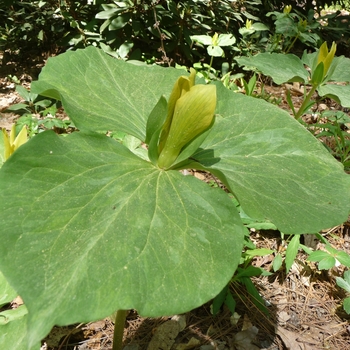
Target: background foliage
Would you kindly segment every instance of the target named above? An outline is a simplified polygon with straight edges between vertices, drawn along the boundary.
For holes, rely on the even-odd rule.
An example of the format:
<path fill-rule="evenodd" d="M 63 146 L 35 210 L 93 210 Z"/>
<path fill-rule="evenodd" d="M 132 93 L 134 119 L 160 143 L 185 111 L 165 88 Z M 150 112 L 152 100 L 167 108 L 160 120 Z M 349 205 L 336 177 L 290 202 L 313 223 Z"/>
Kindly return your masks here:
<path fill-rule="evenodd" d="M 31 52 L 57 53 L 72 49 L 93 45 L 99 47 L 116 57 L 134 59 L 150 62 L 156 61 L 171 65 L 177 64 L 190 65 L 206 55 L 206 48 L 193 43 L 190 36 L 197 35 L 206 35 L 213 36 L 216 32 L 232 34 L 237 40 L 237 45 L 225 48 L 225 58 L 215 59 L 215 66 L 220 67 L 223 62 L 231 63 L 234 56 L 238 54 L 248 55 L 257 51 L 285 50 L 287 47 L 277 47 L 272 44 L 282 39 L 276 33 L 283 35 L 283 40 L 292 35 L 276 22 L 276 17 L 268 13 L 283 13 L 283 8 L 289 4 L 293 6 L 293 15 L 288 25 L 293 31 L 301 20 L 305 20 L 307 24 L 305 31 L 309 34 L 302 41 L 301 50 L 307 45 L 317 47 L 323 40 L 335 40 L 342 44 L 347 45 L 346 35 L 349 31 L 349 18 L 335 14 L 321 17 L 317 20 L 313 17 L 315 11 L 333 3 L 332 1 L 316 1 L 316 8 L 311 1 L 277 1 L 251 0 L 247 1 L 213 0 L 194 0 L 186 1 L 168 0 L 146 1 L 105 1 L 101 0 L 73 1 L 60 0 L 38 1 L 23 1 L 5 0 L 0 12 L 0 49 L 5 51 L 5 62 L 13 52 L 23 58 Z M 245 31 L 247 20 L 253 22 L 253 27 Z M 308 40 L 311 31 L 317 40 Z M 320 20 L 328 22 L 326 26 L 320 24 Z M 343 49 L 338 44 L 338 52 Z"/>

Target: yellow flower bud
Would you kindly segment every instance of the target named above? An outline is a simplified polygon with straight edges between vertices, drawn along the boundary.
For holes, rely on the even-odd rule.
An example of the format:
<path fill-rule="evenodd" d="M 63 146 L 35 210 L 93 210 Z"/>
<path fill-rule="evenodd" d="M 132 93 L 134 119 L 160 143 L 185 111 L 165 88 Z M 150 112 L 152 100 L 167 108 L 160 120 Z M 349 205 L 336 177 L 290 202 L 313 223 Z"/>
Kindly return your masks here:
<path fill-rule="evenodd" d="M 16 149 L 17 149 L 23 144 L 27 141 L 27 131 L 25 126 L 24 125 L 22 129 L 16 138 L 16 130 L 15 123 L 12 127 L 10 134 L 10 138 L 8 135 L 5 129 L 2 129 L 4 142 L 4 149 L 5 147 L 4 156 L 5 160 L 7 160 Z"/>
<path fill-rule="evenodd" d="M 289 14 L 291 12 L 292 8 L 292 6 L 290 5 L 286 5 L 283 10 L 284 15 L 285 14 Z"/>
<path fill-rule="evenodd" d="M 246 29 L 251 29 L 252 25 L 252 21 L 247 19 L 246 22 L 246 26 L 245 24 Z"/>
<path fill-rule="evenodd" d="M 334 41 L 332 44 L 331 49 L 329 52 L 328 49 L 327 42 L 324 42 L 321 46 L 319 50 L 319 52 L 317 60 L 317 65 L 321 62 L 323 62 L 324 66 L 323 78 L 324 77 L 325 77 L 327 73 L 335 55 L 336 49 L 336 44 Z"/>
<path fill-rule="evenodd" d="M 179 155 L 183 147 L 209 128 L 212 123 L 216 106 L 216 87 L 213 85 L 194 85 L 195 71 L 192 69 L 190 77 L 180 77 L 175 84 L 168 103 L 168 113 L 160 138 L 158 149 L 159 151 L 158 166 L 164 169 L 169 168 L 175 161 Z"/>
<path fill-rule="evenodd" d="M 212 45 L 214 46 L 218 46 L 219 34 L 217 33 L 215 33 L 212 38 Z"/>

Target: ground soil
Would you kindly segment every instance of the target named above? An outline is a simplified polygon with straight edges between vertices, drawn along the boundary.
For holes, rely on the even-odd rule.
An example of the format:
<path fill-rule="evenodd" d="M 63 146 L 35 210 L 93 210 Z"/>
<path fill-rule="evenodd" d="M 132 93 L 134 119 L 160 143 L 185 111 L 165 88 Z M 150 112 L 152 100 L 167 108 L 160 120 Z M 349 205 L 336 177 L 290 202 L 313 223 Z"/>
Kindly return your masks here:
<path fill-rule="evenodd" d="M 307 261 L 307 256 L 300 251 L 288 275 L 283 268 L 267 277 L 255 277 L 253 281 L 264 301 L 269 313 L 265 314 L 258 308 L 245 288 L 239 284 L 231 284 L 231 291 L 237 303 L 234 316 L 224 305 L 215 317 L 211 311 L 211 302 L 182 316 L 152 319 L 139 317 L 135 311 L 130 310 L 125 324 L 124 343 L 127 350 L 172 350 L 199 349 L 242 350 L 267 349 L 271 350 L 296 349 L 350 349 L 350 317 L 342 310 L 342 301 L 346 295 L 336 286 L 335 277 L 343 275 L 343 267 L 335 267 L 329 271 L 319 271 L 315 264 Z M 100 321 L 66 327 L 55 327 L 43 342 L 42 349 L 53 350 L 73 349 L 80 350 L 111 350 L 113 334 L 113 323 L 110 317 Z M 19 115 L 6 112 L 6 108 L 22 100 L 15 90 L 14 76 L 28 89 L 32 80 L 36 78 L 45 61 L 40 57 L 30 61 L 29 65 L 13 62 L 2 66 L 0 72 L 0 127 L 9 130 Z M 264 93 L 266 98 L 277 103 L 279 107 L 290 111 L 285 97 L 286 89 L 290 89 L 296 107 L 302 95 L 302 86 L 274 86 L 265 80 Z M 278 231 L 259 231 L 251 230 L 251 238 L 257 247 L 272 249 L 284 253 L 286 248 L 286 243 L 282 241 Z M 321 233 L 337 248 L 350 254 L 350 221 Z M 274 254 L 253 259 L 252 264 L 272 272 L 272 263 Z M 341 108 L 329 101 L 315 106 L 319 108 Z M 207 174 L 194 171 L 193 175 L 205 181 L 209 180 Z M 318 241 L 309 243 L 315 248 L 324 249 L 324 245 Z M 256 91 L 261 95 L 261 83 Z M 305 119 L 312 122 L 312 114 Z"/>

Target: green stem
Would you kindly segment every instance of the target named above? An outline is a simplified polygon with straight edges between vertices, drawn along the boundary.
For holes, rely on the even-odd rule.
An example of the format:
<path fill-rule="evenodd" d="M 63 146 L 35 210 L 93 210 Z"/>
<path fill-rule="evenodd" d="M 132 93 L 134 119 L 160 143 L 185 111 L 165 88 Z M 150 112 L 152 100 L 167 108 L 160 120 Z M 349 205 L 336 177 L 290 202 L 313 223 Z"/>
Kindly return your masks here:
<path fill-rule="evenodd" d="M 211 56 L 210 64 L 208 70 L 208 78 L 209 76 L 212 65 L 214 56 Z"/>
<path fill-rule="evenodd" d="M 288 48 L 285 53 L 288 54 L 291 49 L 294 45 L 300 34 L 299 31 L 298 33 L 294 38 L 292 42 Z"/>
<path fill-rule="evenodd" d="M 318 85 L 314 84 L 316 85 L 312 85 L 312 87 L 309 93 L 305 98 L 301 106 L 295 116 L 295 120 L 296 118 L 298 120 L 304 113 L 306 109 L 309 104 L 310 100 L 312 96 L 316 90 L 318 86 Z"/>
<path fill-rule="evenodd" d="M 127 311 L 128 310 L 118 310 L 116 313 L 114 328 L 113 343 L 112 350 L 122 350 L 123 344 L 123 336 Z"/>

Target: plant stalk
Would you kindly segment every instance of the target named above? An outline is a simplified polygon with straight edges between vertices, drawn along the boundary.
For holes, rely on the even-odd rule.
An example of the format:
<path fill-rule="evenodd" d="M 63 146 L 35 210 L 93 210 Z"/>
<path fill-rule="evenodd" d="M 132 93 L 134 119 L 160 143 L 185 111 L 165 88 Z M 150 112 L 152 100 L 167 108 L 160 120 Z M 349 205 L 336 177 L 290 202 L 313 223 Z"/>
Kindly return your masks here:
<path fill-rule="evenodd" d="M 112 350 L 122 350 L 123 344 L 123 336 L 125 323 L 127 312 L 127 310 L 118 310 L 116 313 L 114 328 L 113 343 Z"/>
<path fill-rule="evenodd" d="M 285 54 L 288 54 L 291 49 L 294 45 L 300 34 L 300 32 L 298 32 L 298 33 L 294 38 L 292 42 L 286 51 Z"/>
<path fill-rule="evenodd" d="M 313 94 L 316 90 L 318 86 L 317 84 L 313 85 L 309 93 L 305 98 L 301 106 L 295 116 L 295 119 L 298 120 L 304 114 L 305 110 L 308 105 Z"/>

